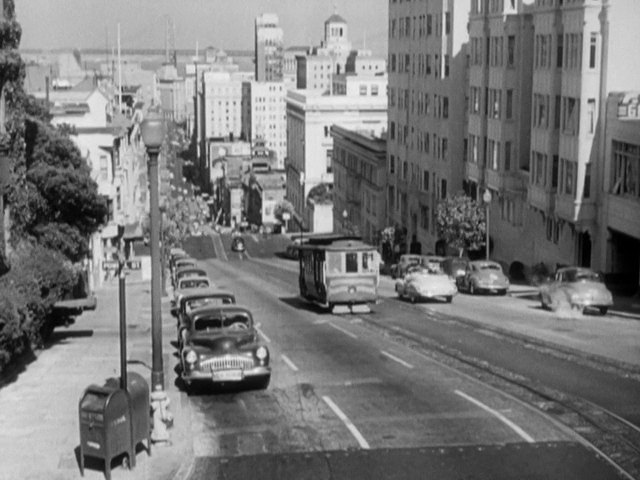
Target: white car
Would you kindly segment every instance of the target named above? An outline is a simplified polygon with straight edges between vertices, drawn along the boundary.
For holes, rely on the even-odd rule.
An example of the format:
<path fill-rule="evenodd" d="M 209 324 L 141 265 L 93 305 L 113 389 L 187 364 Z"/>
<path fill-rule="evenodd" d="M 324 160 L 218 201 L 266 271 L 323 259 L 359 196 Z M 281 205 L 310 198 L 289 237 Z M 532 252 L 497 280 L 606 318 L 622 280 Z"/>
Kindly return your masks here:
<path fill-rule="evenodd" d="M 426 267 L 420 266 L 415 266 L 409 267 L 404 277 L 396 282 L 395 286 L 395 290 L 400 298 L 407 298 L 412 302 L 424 299 L 435 299 L 442 298 L 445 302 L 450 303 L 458 291 L 454 280 L 433 264 Z"/>

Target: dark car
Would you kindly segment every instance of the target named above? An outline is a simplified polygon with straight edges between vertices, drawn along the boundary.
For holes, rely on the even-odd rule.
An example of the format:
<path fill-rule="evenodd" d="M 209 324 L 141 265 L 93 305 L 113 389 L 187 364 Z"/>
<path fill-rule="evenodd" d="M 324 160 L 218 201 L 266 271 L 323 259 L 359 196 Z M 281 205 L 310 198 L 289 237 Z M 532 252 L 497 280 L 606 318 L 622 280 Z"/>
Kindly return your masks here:
<path fill-rule="evenodd" d="M 194 383 L 233 384 L 247 384 L 260 389 L 266 389 L 271 378 L 270 355 L 267 347 L 261 344 L 252 314 L 247 308 L 236 305 L 220 305 L 197 309 L 187 316 L 183 336 L 183 346 L 180 355 L 182 369 L 181 376 L 187 387 Z"/>
<path fill-rule="evenodd" d="M 496 293 L 500 295 L 506 295 L 510 284 L 508 279 L 504 273 L 500 264 L 494 261 L 486 260 L 469 261 L 464 276 L 458 278 L 458 288 L 471 294 L 486 293 Z"/>
<path fill-rule="evenodd" d="M 200 268 L 191 266 L 187 266 L 185 267 L 181 267 L 175 270 L 173 280 L 175 285 L 180 279 L 184 278 L 202 276 L 207 276 L 206 271 Z"/>
<path fill-rule="evenodd" d="M 242 237 L 234 237 L 232 241 L 231 246 L 232 251 L 237 252 L 244 252 L 245 250 L 245 243 Z"/>
<path fill-rule="evenodd" d="M 191 289 L 182 291 L 172 306 L 171 313 L 177 320 L 177 338 L 180 349 L 182 345 L 182 330 L 186 325 L 186 318 L 193 312 L 199 309 L 219 305 L 236 304 L 236 299 L 233 293 L 213 288 L 205 289 Z"/>
<path fill-rule="evenodd" d="M 463 277 L 465 274 L 469 260 L 468 258 L 460 257 L 449 256 L 444 259 L 441 263 L 441 267 L 444 272 L 451 277 L 457 282 L 459 278 Z"/>

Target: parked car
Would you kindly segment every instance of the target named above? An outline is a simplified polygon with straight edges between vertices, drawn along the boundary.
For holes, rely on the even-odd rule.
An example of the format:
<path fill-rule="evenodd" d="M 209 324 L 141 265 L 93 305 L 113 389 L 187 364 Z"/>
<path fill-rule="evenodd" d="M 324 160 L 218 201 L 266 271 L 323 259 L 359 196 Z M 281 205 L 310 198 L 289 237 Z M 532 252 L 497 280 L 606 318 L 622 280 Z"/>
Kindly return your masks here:
<path fill-rule="evenodd" d="M 589 308 L 597 309 L 604 316 L 613 302 L 612 294 L 605 285 L 602 275 L 588 268 L 574 266 L 558 269 L 550 283 L 540 285 L 540 300 L 543 308 L 555 311 L 563 304 L 582 311 Z"/>
<path fill-rule="evenodd" d="M 451 277 L 457 282 L 460 277 L 464 276 L 469 260 L 468 258 L 449 256 L 444 259 L 441 263 L 441 267 L 444 272 Z"/>
<path fill-rule="evenodd" d="M 438 268 L 442 267 L 441 266 L 441 263 L 445 260 L 445 256 L 431 255 L 422 255 L 421 258 L 421 265 L 427 267 L 429 267 L 433 265 Z"/>
<path fill-rule="evenodd" d="M 176 271 L 181 268 L 192 267 L 197 267 L 197 261 L 190 257 L 178 257 L 174 261 L 170 263 L 172 279 Z"/>
<path fill-rule="evenodd" d="M 232 239 L 231 247 L 232 251 L 237 252 L 244 252 L 246 248 L 244 239 L 241 237 L 237 236 Z"/>
<path fill-rule="evenodd" d="M 508 278 L 504 273 L 500 264 L 494 261 L 486 260 L 477 260 L 468 262 L 465 274 L 458 279 L 458 290 L 463 290 L 471 294 L 484 293 L 496 293 L 502 295 L 506 294 L 510 285 Z"/>
<path fill-rule="evenodd" d="M 189 267 L 181 267 L 177 269 L 174 274 L 174 284 L 179 280 L 183 278 L 193 277 L 200 276 L 207 276 L 206 271 L 200 268 L 188 266 Z"/>
<path fill-rule="evenodd" d="M 449 304 L 452 300 L 453 296 L 457 294 L 457 288 L 453 280 L 438 267 L 435 263 L 428 266 L 413 266 L 409 267 L 404 277 L 396 282 L 395 286 L 395 290 L 400 298 L 407 298 L 414 304 L 417 300 L 442 298 Z"/>
<path fill-rule="evenodd" d="M 213 287 L 213 285 L 209 278 L 205 276 L 198 276 L 196 277 L 186 277 L 181 279 L 176 282 L 176 292 L 180 292 L 181 290 L 197 288 L 206 288 Z"/>
<path fill-rule="evenodd" d="M 393 279 L 405 277 L 404 276 L 407 270 L 411 266 L 420 265 L 422 260 L 422 256 L 417 254 L 402 254 L 397 263 L 391 266 L 391 276 Z"/>
<path fill-rule="evenodd" d="M 261 389 L 267 388 L 271 377 L 270 356 L 267 347 L 261 344 L 252 314 L 247 308 L 236 305 L 221 305 L 197 309 L 189 315 L 183 332 L 183 347 L 180 353 L 182 371 L 180 376 L 188 387 L 195 382 L 219 384 L 249 384 Z"/>
<path fill-rule="evenodd" d="M 186 323 L 186 318 L 193 312 L 199 309 L 219 305 L 236 304 L 236 299 L 234 293 L 213 288 L 207 288 L 205 289 L 198 288 L 183 290 L 172 306 L 171 313 L 177 319 L 177 338 L 179 351 L 182 349 L 182 344 L 181 331 L 184 327 Z"/>

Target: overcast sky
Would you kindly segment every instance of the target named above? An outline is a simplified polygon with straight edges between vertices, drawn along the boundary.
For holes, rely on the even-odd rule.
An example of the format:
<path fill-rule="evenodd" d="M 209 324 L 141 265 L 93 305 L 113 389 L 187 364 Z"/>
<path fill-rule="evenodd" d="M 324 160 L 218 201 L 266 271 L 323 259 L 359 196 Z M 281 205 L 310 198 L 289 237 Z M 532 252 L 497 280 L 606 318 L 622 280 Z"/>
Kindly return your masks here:
<path fill-rule="evenodd" d="M 110 44 L 115 46 L 117 26 L 120 22 L 122 48 L 165 48 L 166 17 L 170 17 L 175 27 L 175 44 L 178 49 L 194 49 L 197 41 L 201 49 L 211 45 L 229 50 L 240 49 L 253 50 L 254 20 L 261 13 L 277 13 L 284 32 L 285 46 L 300 45 L 317 45 L 323 35 L 323 22 L 334 12 L 334 3 L 338 13 L 348 22 L 350 39 L 354 47 L 361 48 L 366 36 L 366 46 L 377 53 L 386 54 L 388 26 L 388 0 L 15 0 L 17 19 L 23 30 L 21 49 L 85 48 L 90 47 L 104 48 L 107 44 L 107 30 Z"/>

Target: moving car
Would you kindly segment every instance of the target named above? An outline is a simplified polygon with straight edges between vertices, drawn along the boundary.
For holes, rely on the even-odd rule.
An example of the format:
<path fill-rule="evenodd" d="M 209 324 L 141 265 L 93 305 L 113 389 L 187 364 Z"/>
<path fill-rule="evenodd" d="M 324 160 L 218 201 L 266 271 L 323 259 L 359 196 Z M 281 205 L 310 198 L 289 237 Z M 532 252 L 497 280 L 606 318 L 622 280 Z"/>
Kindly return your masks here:
<path fill-rule="evenodd" d="M 252 314 L 247 308 L 237 305 L 217 305 L 198 309 L 189 314 L 183 330 L 183 346 L 180 355 L 182 369 L 181 377 L 188 387 L 195 382 L 219 384 L 249 384 L 261 389 L 267 388 L 271 378 L 270 355 L 267 347 L 261 344 Z"/>
<path fill-rule="evenodd" d="M 504 273 L 500 264 L 494 261 L 486 260 L 477 260 L 468 262 L 466 270 L 464 275 L 458 278 L 458 289 L 466 291 L 471 294 L 484 293 L 496 293 L 502 295 L 506 294 L 510 285 L 508 278 Z"/>
<path fill-rule="evenodd" d="M 605 285 L 602 275 L 588 268 L 574 266 L 558 269 L 551 282 L 540 286 L 540 300 L 543 308 L 555 311 L 563 304 L 568 305 L 572 308 L 583 311 L 588 308 L 595 308 L 604 316 L 613 302 L 612 294 Z"/>
<path fill-rule="evenodd" d="M 394 279 L 403 277 L 410 266 L 420 265 L 422 261 L 422 256 L 417 254 L 404 254 L 400 256 L 398 263 L 391 266 L 391 277 Z"/>
<path fill-rule="evenodd" d="M 453 280 L 436 265 L 434 264 L 427 266 L 411 266 L 404 277 L 396 282 L 395 286 L 395 290 L 400 298 L 407 298 L 413 303 L 418 300 L 442 298 L 449 304 L 452 300 L 453 296 L 457 294 L 457 288 Z"/>
<path fill-rule="evenodd" d="M 232 240 L 231 247 L 232 251 L 237 252 L 244 252 L 246 248 L 245 245 L 243 238 L 239 237 L 234 237 Z"/>

